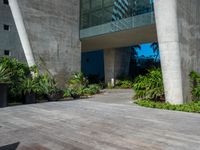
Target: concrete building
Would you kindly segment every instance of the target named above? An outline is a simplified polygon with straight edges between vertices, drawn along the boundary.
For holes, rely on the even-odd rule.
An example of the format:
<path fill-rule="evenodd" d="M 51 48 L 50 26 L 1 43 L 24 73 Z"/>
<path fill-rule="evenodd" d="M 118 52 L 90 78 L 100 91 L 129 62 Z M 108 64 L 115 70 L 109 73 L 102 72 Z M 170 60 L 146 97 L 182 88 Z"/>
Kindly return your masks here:
<path fill-rule="evenodd" d="M 66 80 L 72 72 L 80 71 L 81 61 L 81 45 L 79 37 L 79 19 L 80 13 L 79 9 L 80 5 L 79 0 L 69 0 L 71 1 L 61 0 L 56 1 L 54 0 L 9 0 L 9 7 L 7 1 L 8 0 L 1 0 L 1 4 L 0 15 L 3 11 L 3 16 L 0 20 L 2 21 L 2 25 L 8 23 L 11 27 L 9 32 L 1 34 L 3 36 L 8 36 L 12 38 L 19 36 L 19 38 L 15 38 L 17 44 L 11 42 L 8 38 L 6 39 L 8 47 L 1 47 L 6 50 L 7 49 L 14 51 L 10 54 L 14 56 L 20 53 L 24 53 L 27 62 L 30 67 L 35 64 L 39 67 L 41 71 L 45 71 L 47 69 L 54 75 L 58 82 L 61 87 L 65 85 Z M 17 45 L 22 45 L 21 49 L 16 46 Z M 9 18 L 8 20 L 4 21 L 4 18 Z M 13 45 L 10 49 L 9 45 Z M 4 13 L 4 8 L 7 13 Z M 16 57 L 21 59 L 21 54 L 20 57 Z"/>
<path fill-rule="evenodd" d="M 79 71 L 81 64 L 81 52 L 92 51 L 102 49 L 104 50 L 105 79 L 107 83 L 121 74 L 125 74 L 128 63 L 129 53 L 127 50 L 123 50 L 120 48 L 137 44 L 154 42 L 158 41 L 160 47 L 161 63 L 164 80 L 165 93 L 167 101 L 178 104 L 191 100 L 189 74 L 191 70 L 200 71 L 199 63 L 200 49 L 200 23 L 199 12 L 200 0 L 154 0 L 154 4 L 152 0 L 55 0 L 9 0 L 9 7 L 6 0 L 1 0 L 0 7 L 0 22 L 2 27 L 0 30 L 0 45 L 1 55 L 7 54 L 18 58 L 24 60 L 24 56 L 29 65 L 37 64 L 41 71 L 48 69 L 56 78 L 61 86 L 64 85 L 64 80 L 70 74 L 75 71 Z M 9 54 L 7 50 L 12 51 Z"/>
<path fill-rule="evenodd" d="M 21 44 L 19 37 L 14 21 L 10 8 L 8 4 L 8 1 L 5 0 L 0 2 L 0 56 L 5 55 L 13 57 L 21 60 L 25 62 L 26 61 L 25 57 Z"/>

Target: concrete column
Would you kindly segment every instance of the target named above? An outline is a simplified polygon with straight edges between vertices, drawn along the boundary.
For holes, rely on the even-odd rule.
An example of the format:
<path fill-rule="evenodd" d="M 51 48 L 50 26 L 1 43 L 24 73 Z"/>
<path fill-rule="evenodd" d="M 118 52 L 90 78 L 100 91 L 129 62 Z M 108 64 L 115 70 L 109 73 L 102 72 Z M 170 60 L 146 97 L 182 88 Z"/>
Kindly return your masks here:
<path fill-rule="evenodd" d="M 199 64 L 198 56 L 200 56 L 199 50 L 200 46 L 199 42 L 200 40 L 200 19 L 198 15 L 196 15 L 200 13 L 199 9 L 200 1 L 198 0 L 190 0 L 192 1 L 184 0 L 155 0 L 154 6 L 155 8 L 155 15 L 157 30 L 158 39 L 160 48 L 161 63 L 163 76 L 164 80 L 164 84 L 166 100 L 171 103 L 176 104 L 181 104 L 187 102 L 191 100 L 191 94 L 189 74 L 192 70 L 199 71 Z"/>
<path fill-rule="evenodd" d="M 123 76 L 127 76 L 129 71 L 130 56 L 130 52 L 128 48 L 122 48 L 120 49 L 108 49 L 104 50 L 104 61 L 105 79 L 105 83 L 111 83 L 117 79 L 118 77 Z"/>
<path fill-rule="evenodd" d="M 115 64 L 115 50 L 113 49 L 107 50 L 109 49 L 105 50 L 104 51 L 104 65 L 105 79 L 105 83 L 111 83 L 111 80 L 114 79 L 115 79 L 115 66 L 114 68 Z"/>
<path fill-rule="evenodd" d="M 154 6 L 155 4 L 155 14 L 157 30 L 159 44 L 160 50 L 161 63 L 164 82 L 165 94 L 166 100 L 171 103 L 179 104 L 183 103 L 183 96 L 182 83 L 181 68 L 181 64 L 179 48 L 178 35 L 177 17 L 176 10 L 177 12 L 176 0 L 169 0 L 165 1 L 161 0 L 156 0 Z"/>
<path fill-rule="evenodd" d="M 35 63 L 35 62 L 32 51 L 28 37 L 25 27 L 22 16 L 21 12 L 19 8 L 18 1 L 16 0 L 9 0 L 9 3 L 11 10 L 16 26 L 20 39 L 25 55 L 27 62 L 30 67 L 36 64 Z"/>

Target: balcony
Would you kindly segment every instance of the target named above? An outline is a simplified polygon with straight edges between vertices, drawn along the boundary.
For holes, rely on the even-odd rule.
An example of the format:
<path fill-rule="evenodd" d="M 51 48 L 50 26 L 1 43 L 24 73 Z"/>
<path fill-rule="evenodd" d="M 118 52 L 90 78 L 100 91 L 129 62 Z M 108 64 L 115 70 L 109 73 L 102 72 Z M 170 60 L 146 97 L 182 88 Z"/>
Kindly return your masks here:
<path fill-rule="evenodd" d="M 128 30 L 135 28 L 151 25 L 155 23 L 154 15 L 154 11 L 153 4 L 152 0 L 81 0 L 81 10 L 80 31 L 80 38 L 84 40 L 85 38 L 89 38 L 106 34 Z"/>

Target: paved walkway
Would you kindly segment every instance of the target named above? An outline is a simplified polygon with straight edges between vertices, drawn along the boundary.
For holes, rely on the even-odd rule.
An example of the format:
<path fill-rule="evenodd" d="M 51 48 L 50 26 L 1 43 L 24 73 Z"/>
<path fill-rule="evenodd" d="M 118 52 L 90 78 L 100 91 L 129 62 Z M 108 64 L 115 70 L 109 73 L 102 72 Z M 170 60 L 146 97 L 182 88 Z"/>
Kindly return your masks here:
<path fill-rule="evenodd" d="M 92 96 L 93 97 L 85 100 L 87 101 L 99 102 L 103 103 L 118 104 L 134 105 L 132 98 L 133 96 L 133 90 L 131 89 L 107 89 L 103 91 L 103 93 L 98 95 Z"/>
<path fill-rule="evenodd" d="M 130 92 L 120 91 L 120 89 L 117 93 L 113 92 L 97 96 L 87 100 L 81 100 L 66 102 L 56 102 L 12 107 L 0 109 L 0 146 L 9 145 L 13 147 L 13 148 L 18 146 L 17 150 L 200 150 L 200 114 L 194 114 L 143 108 L 131 104 L 126 102 L 130 102 Z M 116 104 L 114 101 L 116 99 Z M 12 150 L 11 148 L 7 150 Z"/>

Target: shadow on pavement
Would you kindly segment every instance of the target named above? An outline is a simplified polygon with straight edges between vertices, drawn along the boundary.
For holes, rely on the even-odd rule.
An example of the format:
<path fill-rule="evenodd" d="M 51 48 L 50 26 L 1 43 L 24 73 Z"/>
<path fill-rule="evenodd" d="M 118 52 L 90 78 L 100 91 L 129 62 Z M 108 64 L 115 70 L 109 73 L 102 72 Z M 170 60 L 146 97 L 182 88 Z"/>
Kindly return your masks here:
<path fill-rule="evenodd" d="M 16 150 L 20 143 L 21 142 L 16 142 L 18 143 L 15 143 L 8 145 L 0 147 L 0 150 Z"/>

